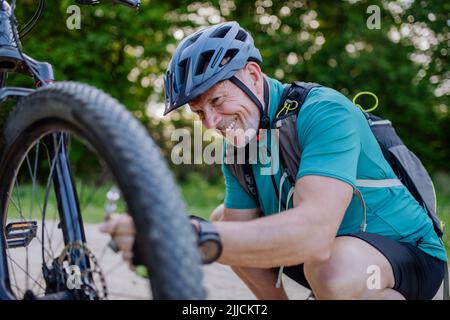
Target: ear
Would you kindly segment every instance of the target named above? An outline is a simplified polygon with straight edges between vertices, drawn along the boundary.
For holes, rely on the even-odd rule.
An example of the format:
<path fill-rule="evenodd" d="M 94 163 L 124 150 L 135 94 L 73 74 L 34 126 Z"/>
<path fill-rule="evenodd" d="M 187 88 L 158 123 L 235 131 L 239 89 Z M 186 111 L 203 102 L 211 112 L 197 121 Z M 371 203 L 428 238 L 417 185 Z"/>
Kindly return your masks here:
<path fill-rule="evenodd" d="M 258 94 L 262 93 L 263 89 L 263 74 L 260 67 L 258 63 L 251 61 L 247 63 L 247 64 L 244 68 L 244 70 L 247 76 L 249 81 L 248 85 Z"/>

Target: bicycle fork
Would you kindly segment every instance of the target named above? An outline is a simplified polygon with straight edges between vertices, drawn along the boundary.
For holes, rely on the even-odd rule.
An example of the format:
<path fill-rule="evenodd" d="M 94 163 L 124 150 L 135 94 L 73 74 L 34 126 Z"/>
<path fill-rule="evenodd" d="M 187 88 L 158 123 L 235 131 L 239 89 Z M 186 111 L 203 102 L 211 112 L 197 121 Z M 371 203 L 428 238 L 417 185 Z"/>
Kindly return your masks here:
<path fill-rule="evenodd" d="M 80 210 L 79 200 L 77 196 L 76 187 L 71 170 L 67 152 L 67 147 L 69 140 L 69 134 L 60 132 L 54 133 L 44 138 L 44 142 L 47 146 L 51 163 L 52 177 L 59 215 L 60 221 L 58 227 L 62 229 L 65 245 L 72 244 L 82 244 L 86 242 L 85 232 L 83 226 L 82 216 Z M 90 267 L 89 260 L 83 253 L 81 248 L 69 252 L 70 261 L 78 261 L 75 267 L 82 273 Z M 49 272 L 48 266 L 43 265 L 43 272 Z M 44 232 L 44 227 L 42 233 L 43 247 L 45 243 Z M 42 220 L 45 221 L 45 215 Z"/>
<path fill-rule="evenodd" d="M 69 138 L 67 133 L 54 133 L 44 139 L 49 151 L 49 157 L 52 161 L 51 165 L 54 166 L 52 176 L 56 197 L 58 210 L 60 218 L 60 226 L 63 231 L 65 244 L 78 241 L 82 242 L 86 242 L 82 218 L 74 180 L 71 171 L 67 153 L 67 146 Z"/>

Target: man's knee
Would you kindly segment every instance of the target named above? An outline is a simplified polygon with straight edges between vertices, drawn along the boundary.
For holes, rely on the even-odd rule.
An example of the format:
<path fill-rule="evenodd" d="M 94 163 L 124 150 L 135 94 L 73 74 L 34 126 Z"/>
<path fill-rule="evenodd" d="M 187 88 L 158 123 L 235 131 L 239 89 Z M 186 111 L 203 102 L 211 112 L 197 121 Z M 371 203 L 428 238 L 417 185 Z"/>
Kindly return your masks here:
<path fill-rule="evenodd" d="M 224 204 L 220 204 L 219 206 L 214 209 L 210 216 L 210 221 L 218 221 L 222 220 L 224 211 Z"/>
<path fill-rule="evenodd" d="M 333 246 L 330 258 L 325 261 L 321 261 L 305 262 L 304 267 L 305 275 L 313 290 L 317 298 L 322 299 L 354 299 L 362 296 L 365 289 L 366 282 L 365 279 L 366 273 L 361 273 L 361 269 L 356 262 L 360 258 L 356 248 L 352 247 L 351 243 L 342 238 L 337 238 Z"/>
<path fill-rule="evenodd" d="M 305 275 L 315 295 L 319 299 L 334 300 L 351 298 L 350 294 L 354 292 L 353 282 L 350 275 L 343 270 L 339 270 L 340 267 L 327 262 L 320 262 L 315 264 L 305 264 Z"/>

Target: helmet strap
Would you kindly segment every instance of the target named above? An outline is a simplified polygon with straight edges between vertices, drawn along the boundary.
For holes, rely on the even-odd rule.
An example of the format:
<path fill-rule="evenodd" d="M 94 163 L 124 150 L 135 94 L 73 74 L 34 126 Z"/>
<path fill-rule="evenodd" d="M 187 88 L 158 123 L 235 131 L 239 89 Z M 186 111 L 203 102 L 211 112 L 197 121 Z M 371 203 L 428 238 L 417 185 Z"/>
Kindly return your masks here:
<path fill-rule="evenodd" d="M 267 108 L 269 104 L 269 86 L 267 81 L 265 77 L 263 78 L 264 82 L 264 108 L 261 102 L 249 88 L 241 81 L 237 77 L 233 76 L 229 80 L 238 87 L 255 103 L 258 108 L 260 112 L 260 118 L 259 129 L 268 129 L 270 126 L 270 119 L 267 113 Z"/>

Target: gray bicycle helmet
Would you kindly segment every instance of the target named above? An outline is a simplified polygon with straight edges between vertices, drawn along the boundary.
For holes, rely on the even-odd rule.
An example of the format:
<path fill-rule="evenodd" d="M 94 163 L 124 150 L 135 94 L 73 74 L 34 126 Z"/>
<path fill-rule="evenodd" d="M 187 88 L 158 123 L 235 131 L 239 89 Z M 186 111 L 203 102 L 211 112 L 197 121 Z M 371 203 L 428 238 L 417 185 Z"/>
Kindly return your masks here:
<path fill-rule="evenodd" d="M 212 26 L 198 31 L 184 39 L 177 48 L 170 63 L 164 79 L 165 87 L 166 106 L 164 115 L 182 106 L 205 92 L 220 81 L 229 79 L 238 80 L 234 76 L 237 71 L 245 67 L 248 61 L 262 62 L 261 54 L 255 46 L 251 35 L 237 23 L 233 21 Z"/>

